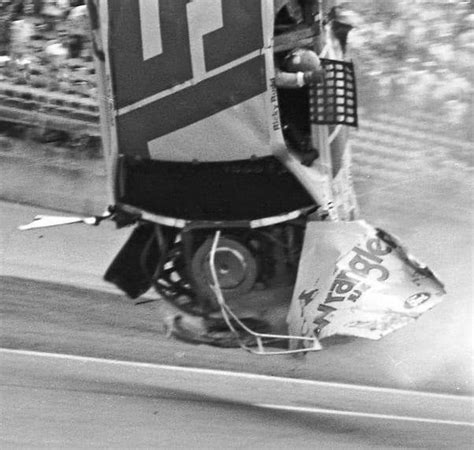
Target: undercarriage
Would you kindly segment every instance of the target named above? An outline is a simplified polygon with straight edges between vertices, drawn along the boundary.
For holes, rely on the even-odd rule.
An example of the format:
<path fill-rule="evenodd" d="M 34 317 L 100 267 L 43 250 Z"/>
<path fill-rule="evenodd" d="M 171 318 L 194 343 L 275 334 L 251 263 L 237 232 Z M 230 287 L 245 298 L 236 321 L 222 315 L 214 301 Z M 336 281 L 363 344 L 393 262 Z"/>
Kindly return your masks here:
<path fill-rule="evenodd" d="M 252 351 L 266 353 L 264 346 L 272 348 L 274 353 L 288 347 L 286 324 L 281 319 L 275 320 L 277 309 L 287 310 L 296 277 L 303 242 L 306 219 L 300 218 L 259 229 L 236 227 L 199 226 L 195 225 L 181 230 L 149 222 L 139 222 L 132 234 L 105 274 L 105 279 L 115 284 L 133 298 L 138 298 L 152 288 L 158 295 L 161 302 L 161 317 L 167 334 L 191 342 L 227 347 L 241 346 Z M 144 299 L 137 304 L 147 303 L 156 299 Z"/>

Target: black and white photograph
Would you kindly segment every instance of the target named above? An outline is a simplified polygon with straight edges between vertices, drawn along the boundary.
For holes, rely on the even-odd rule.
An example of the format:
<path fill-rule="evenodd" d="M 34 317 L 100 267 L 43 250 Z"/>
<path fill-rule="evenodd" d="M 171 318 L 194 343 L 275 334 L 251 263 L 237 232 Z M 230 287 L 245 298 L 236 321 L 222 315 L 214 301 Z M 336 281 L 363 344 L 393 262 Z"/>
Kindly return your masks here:
<path fill-rule="evenodd" d="M 463 0 L 0 0 L 0 448 L 5 449 L 367 449 L 474 449 L 474 3 Z"/>

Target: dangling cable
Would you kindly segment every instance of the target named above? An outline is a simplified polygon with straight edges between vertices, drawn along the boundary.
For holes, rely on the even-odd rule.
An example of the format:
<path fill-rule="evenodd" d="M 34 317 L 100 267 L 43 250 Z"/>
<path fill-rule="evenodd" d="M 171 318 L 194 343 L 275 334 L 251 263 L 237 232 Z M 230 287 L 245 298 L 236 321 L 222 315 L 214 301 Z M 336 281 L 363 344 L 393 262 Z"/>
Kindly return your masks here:
<path fill-rule="evenodd" d="M 215 234 L 210 253 L 210 269 L 213 283 L 211 286 L 221 310 L 222 315 L 229 329 L 235 336 L 241 348 L 252 353 L 262 355 L 270 355 L 287 354 L 304 353 L 323 349 L 316 337 L 291 336 L 259 333 L 255 332 L 246 326 L 227 305 L 219 283 L 215 266 L 215 256 L 221 232 L 219 229 Z M 283 341 L 281 340 L 306 342 L 312 344 L 307 347 L 290 350 L 284 350 L 266 351 L 264 346 L 265 342 L 274 341 Z M 252 348 L 245 344 L 235 327 L 233 321 L 244 331 L 255 339 L 258 350 Z"/>

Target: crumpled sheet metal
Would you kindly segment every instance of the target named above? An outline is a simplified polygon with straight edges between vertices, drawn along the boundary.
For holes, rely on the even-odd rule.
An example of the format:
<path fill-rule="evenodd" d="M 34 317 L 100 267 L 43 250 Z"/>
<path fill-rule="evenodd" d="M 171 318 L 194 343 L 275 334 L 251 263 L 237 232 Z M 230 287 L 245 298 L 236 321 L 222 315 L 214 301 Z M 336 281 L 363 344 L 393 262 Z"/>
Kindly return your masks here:
<path fill-rule="evenodd" d="M 410 323 L 442 301 L 445 294 L 444 286 L 429 269 L 410 255 L 396 238 L 381 230 L 371 226 L 364 221 L 348 222 L 308 222 L 295 289 L 287 318 L 290 334 L 300 336 L 316 336 L 319 340 L 335 335 L 342 335 L 378 339 Z"/>

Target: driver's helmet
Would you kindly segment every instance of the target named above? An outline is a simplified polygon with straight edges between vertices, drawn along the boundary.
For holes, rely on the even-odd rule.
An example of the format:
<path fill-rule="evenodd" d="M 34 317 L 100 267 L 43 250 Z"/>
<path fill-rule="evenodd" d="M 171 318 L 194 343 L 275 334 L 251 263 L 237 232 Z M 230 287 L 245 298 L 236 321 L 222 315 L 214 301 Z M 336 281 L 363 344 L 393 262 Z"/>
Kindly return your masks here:
<path fill-rule="evenodd" d="M 297 73 L 295 72 L 317 71 L 321 70 L 321 65 L 320 60 L 316 53 L 310 49 L 304 48 L 298 48 L 291 51 L 285 58 L 283 64 L 283 69 L 288 72 Z"/>

